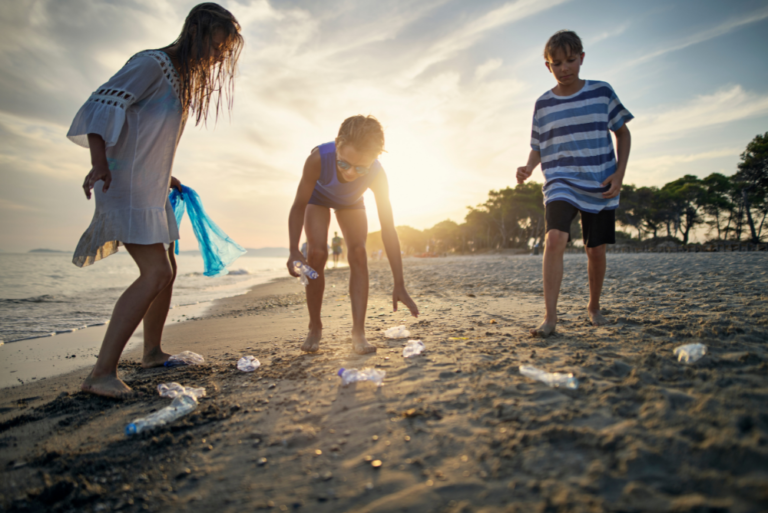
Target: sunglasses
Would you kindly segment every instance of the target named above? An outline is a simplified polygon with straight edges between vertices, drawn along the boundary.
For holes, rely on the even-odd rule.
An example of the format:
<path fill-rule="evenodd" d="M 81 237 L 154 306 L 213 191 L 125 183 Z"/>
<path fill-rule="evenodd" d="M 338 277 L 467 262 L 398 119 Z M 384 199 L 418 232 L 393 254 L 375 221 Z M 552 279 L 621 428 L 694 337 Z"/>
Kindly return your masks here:
<path fill-rule="evenodd" d="M 354 167 L 355 172 L 360 176 L 364 176 L 370 172 L 370 168 L 363 166 L 353 166 L 344 160 L 337 160 L 337 166 L 344 171 L 348 170 L 352 167 Z"/>

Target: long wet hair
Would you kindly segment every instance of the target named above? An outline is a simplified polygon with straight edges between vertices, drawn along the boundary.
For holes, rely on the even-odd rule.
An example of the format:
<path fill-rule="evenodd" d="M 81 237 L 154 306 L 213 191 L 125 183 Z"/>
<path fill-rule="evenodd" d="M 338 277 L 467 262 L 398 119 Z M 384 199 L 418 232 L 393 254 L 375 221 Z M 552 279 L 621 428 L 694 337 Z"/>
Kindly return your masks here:
<path fill-rule="evenodd" d="M 188 14 L 180 35 L 171 45 L 179 45 L 177 56 L 181 78 L 180 97 L 185 112 L 190 111 L 195 118 L 197 124 L 207 122 L 210 102 L 214 96 L 216 119 L 225 104 L 228 111 L 232 108 L 234 96 L 234 78 L 237 62 L 244 44 L 240 24 L 230 12 L 216 3 L 209 2 L 196 5 Z M 210 54 L 213 34 L 220 30 L 225 36 L 220 59 L 216 62 Z"/>

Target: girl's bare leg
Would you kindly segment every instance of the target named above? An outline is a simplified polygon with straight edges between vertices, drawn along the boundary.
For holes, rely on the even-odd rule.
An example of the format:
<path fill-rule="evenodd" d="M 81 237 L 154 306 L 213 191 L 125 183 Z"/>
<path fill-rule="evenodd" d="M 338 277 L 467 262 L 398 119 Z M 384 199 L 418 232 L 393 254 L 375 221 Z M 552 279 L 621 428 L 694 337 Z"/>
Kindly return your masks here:
<path fill-rule="evenodd" d="M 174 243 L 171 243 L 167 253 L 172 271 L 172 277 L 170 282 L 160 293 L 154 300 L 147 311 L 143 319 L 144 331 L 144 348 L 142 362 L 144 368 L 158 367 L 163 365 L 168 359 L 170 355 L 162 351 L 161 344 L 162 335 L 172 299 L 173 286 L 177 272 L 177 267 L 174 252 Z"/>
<path fill-rule="evenodd" d="M 125 247 L 140 269 L 140 276 L 121 296 L 116 303 L 96 364 L 82 386 L 83 391 L 99 395 L 118 398 L 129 393 L 131 389 L 117 377 L 117 367 L 120 356 L 126 344 L 152 303 L 172 279 L 173 273 L 166 253 L 161 243 L 149 245 L 126 244 Z"/>
<path fill-rule="evenodd" d="M 310 320 L 309 325 L 309 332 L 301 348 L 302 351 L 311 353 L 319 351 L 319 343 L 322 337 L 322 329 L 321 310 L 324 292 L 324 271 L 328 256 L 327 245 L 328 230 L 330 223 L 330 208 L 309 204 L 305 210 L 304 228 L 308 244 L 308 263 L 318 274 L 318 278 L 310 280 L 306 288 L 307 303 Z"/>
<path fill-rule="evenodd" d="M 366 211 L 361 209 L 336 210 L 336 216 L 348 248 L 348 261 L 350 268 L 350 281 L 349 290 L 351 299 L 353 320 L 352 337 L 353 350 L 359 354 L 365 354 L 377 351 L 376 347 L 369 344 L 365 336 L 365 325 L 369 286 L 369 280 L 367 262 L 367 254 L 365 246 L 368 231 Z"/>

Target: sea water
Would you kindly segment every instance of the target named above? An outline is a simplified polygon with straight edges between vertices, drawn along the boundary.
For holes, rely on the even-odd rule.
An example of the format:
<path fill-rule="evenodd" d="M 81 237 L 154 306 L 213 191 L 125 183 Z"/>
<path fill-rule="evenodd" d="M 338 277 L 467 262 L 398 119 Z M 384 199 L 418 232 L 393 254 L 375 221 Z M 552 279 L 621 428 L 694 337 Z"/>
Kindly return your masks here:
<path fill-rule="evenodd" d="M 121 294 L 139 275 L 137 266 L 123 249 L 117 253 L 86 268 L 79 268 L 71 263 L 71 253 L 26 253 L 22 254 L 0 253 L 0 341 L 7 343 L 57 333 L 63 333 L 106 322 L 110 317 L 115 303 Z M 276 277 L 289 276 L 285 258 L 242 256 L 230 266 L 228 276 L 208 277 L 203 275 L 203 261 L 200 254 L 182 254 L 176 256 L 178 270 L 172 301 L 173 307 L 206 302 L 245 293 L 252 286 L 267 282 Z"/>

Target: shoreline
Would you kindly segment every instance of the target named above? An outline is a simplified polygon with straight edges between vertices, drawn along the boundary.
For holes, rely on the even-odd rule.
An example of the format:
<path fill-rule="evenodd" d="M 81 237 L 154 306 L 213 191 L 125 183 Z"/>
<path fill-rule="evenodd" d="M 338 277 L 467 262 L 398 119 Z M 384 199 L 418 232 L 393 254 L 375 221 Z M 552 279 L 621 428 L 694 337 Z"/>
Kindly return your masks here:
<path fill-rule="evenodd" d="M 527 332 L 542 316 L 540 258 L 493 256 L 404 261 L 406 285 L 423 313 L 417 320 L 391 308 L 392 276 L 386 262 L 371 262 L 367 336 L 379 352 L 360 356 L 350 351 L 351 316 L 348 295 L 348 269 L 327 272 L 321 352 L 310 355 L 300 353 L 308 319 L 302 286 L 290 278 L 253 288 L 247 295 L 221 300 L 203 317 L 169 326 L 163 340 L 170 353 L 190 349 L 205 356 L 204 365 L 169 369 L 141 369 L 134 352 L 121 359 L 120 374 L 138 396 L 119 402 L 76 392 L 85 370 L 5 390 L 0 402 L 0 510 L 241 511 L 491 511 L 724 511 L 748 513 L 768 510 L 768 294 L 768 261 L 763 254 L 743 255 L 611 255 L 602 305 L 612 324 L 595 329 L 586 320 L 586 257 L 566 257 L 557 335 L 547 339 L 531 338 Z M 158 383 L 173 382 L 207 389 L 195 412 L 151 433 L 125 437 L 126 423 L 170 404 L 156 393 Z M 519 373 L 520 364 L 576 375 L 580 384 L 577 390 L 551 388 Z M 342 387 L 336 372 L 341 368 L 372 367 L 386 372 L 383 388 L 365 382 Z M 402 324 L 427 346 L 423 356 L 402 358 L 404 340 L 384 339 L 383 330 Z M 699 340 L 707 346 L 707 355 L 692 365 L 676 361 L 673 348 Z M 251 374 L 236 370 L 237 359 L 249 353 L 260 359 L 261 367 Z"/>

